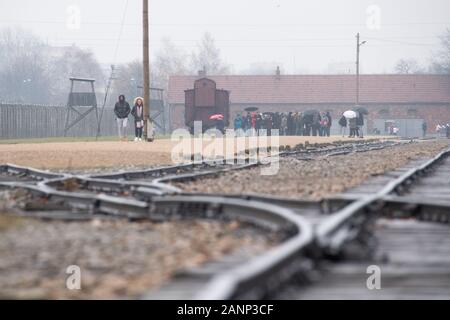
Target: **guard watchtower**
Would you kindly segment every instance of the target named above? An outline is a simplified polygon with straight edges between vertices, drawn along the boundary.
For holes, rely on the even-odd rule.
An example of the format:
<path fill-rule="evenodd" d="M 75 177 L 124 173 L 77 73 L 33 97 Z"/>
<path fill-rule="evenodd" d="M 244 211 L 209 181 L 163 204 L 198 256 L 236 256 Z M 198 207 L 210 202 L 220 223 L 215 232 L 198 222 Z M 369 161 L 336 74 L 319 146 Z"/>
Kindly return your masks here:
<path fill-rule="evenodd" d="M 67 107 L 66 119 L 65 123 L 64 136 L 67 136 L 68 131 L 88 116 L 90 113 L 95 112 L 97 124 L 99 122 L 99 118 L 97 106 L 97 101 L 94 84 L 96 80 L 92 79 L 70 77 L 71 87 L 68 100 Z M 90 107 L 84 110 L 80 110 L 79 107 Z M 82 87 L 81 91 L 76 91 L 78 86 Z M 75 113 L 75 118 L 72 117 Z"/>

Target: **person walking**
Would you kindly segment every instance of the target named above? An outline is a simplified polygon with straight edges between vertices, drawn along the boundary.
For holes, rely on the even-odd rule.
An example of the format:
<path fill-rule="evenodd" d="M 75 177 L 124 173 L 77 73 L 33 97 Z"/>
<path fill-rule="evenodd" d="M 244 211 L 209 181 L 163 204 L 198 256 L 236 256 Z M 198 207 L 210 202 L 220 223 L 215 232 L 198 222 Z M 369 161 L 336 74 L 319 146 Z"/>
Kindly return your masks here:
<path fill-rule="evenodd" d="M 114 112 L 116 116 L 118 128 L 119 137 L 121 141 L 127 141 L 128 139 L 127 131 L 128 123 L 128 117 L 131 111 L 130 105 L 129 104 L 126 100 L 124 95 L 120 95 L 119 98 L 118 102 L 116 103 L 114 108 Z"/>
<path fill-rule="evenodd" d="M 144 124 L 144 117 L 143 113 L 144 109 L 143 104 L 143 98 L 139 97 L 137 97 L 134 101 L 134 105 L 131 112 L 134 118 L 135 128 L 135 137 L 134 142 L 142 141 L 143 132 Z"/>

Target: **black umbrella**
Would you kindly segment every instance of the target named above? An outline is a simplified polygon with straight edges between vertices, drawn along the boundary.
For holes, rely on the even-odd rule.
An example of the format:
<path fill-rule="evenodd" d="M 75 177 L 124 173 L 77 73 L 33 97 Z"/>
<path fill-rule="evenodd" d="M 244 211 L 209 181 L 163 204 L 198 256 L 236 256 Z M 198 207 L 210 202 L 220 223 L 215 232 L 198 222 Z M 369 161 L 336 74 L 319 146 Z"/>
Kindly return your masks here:
<path fill-rule="evenodd" d="M 367 108 L 360 106 L 358 106 L 352 109 L 352 110 L 361 113 L 359 114 L 367 115 L 369 114 L 369 110 L 368 112 Z"/>
<path fill-rule="evenodd" d="M 244 110 L 248 112 L 253 112 L 258 111 L 258 108 L 256 107 L 249 107 L 245 109 Z"/>
<path fill-rule="evenodd" d="M 315 115 L 319 113 L 319 111 L 315 110 L 307 110 L 303 112 L 303 115 L 306 116 L 311 115 Z"/>

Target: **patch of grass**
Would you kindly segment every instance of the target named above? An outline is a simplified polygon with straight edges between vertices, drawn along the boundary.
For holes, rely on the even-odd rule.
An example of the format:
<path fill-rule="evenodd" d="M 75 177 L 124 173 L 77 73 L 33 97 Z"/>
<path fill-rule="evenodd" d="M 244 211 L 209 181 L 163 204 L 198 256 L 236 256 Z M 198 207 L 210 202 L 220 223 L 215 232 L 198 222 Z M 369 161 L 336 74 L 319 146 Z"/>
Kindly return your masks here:
<path fill-rule="evenodd" d="M 0 140 L 0 144 L 31 144 L 59 142 L 63 143 L 66 142 L 89 142 L 96 141 L 96 137 L 52 137 L 48 138 L 44 138 L 26 139 L 18 139 L 4 140 Z M 98 141 L 113 141 L 118 139 L 115 137 L 99 137 Z"/>

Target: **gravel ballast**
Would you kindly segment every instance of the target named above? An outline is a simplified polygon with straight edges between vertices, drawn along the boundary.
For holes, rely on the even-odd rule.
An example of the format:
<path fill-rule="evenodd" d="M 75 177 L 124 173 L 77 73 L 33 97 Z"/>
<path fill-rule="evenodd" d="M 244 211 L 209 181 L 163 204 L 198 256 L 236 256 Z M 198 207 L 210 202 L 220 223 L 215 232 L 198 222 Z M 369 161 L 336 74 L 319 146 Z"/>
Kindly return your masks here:
<path fill-rule="evenodd" d="M 123 220 L 95 220 L 88 222 L 66 222 L 44 221 L 22 218 L 0 212 L 0 298 L 17 299 L 98 299 L 135 298 L 151 289 L 156 289 L 167 281 L 179 270 L 200 265 L 205 262 L 219 259 L 223 256 L 239 251 L 250 257 L 263 252 L 276 243 L 276 237 L 237 222 L 229 222 L 206 220 L 184 221 L 175 221 L 163 223 L 139 222 L 131 222 Z M 65 283 L 71 274 L 66 274 L 67 268 L 73 265 L 79 266 L 81 271 L 81 290 L 68 290 Z"/>
<path fill-rule="evenodd" d="M 261 168 L 254 168 L 243 171 L 230 172 L 214 178 L 204 178 L 184 183 L 173 183 L 177 187 L 188 192 L 241 194 L 246 193 L 255 193 L 293 198 L 299 198 L 315 200 L 341 192 L 351 187 L 357 186 L 372 176 L 379 175 L 402 166 L 413 160 L 421 158 L 429 158 L 435 155 L 450 144 L 449 139 L 431 142 L 409 143 L 380 150 L 330 157 L 319 157 L 311 161 L 298 160 L 293 157 L 281 158 L 278 174 L 271 176 L 261 176 Z"/>

